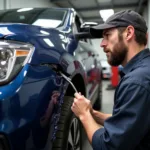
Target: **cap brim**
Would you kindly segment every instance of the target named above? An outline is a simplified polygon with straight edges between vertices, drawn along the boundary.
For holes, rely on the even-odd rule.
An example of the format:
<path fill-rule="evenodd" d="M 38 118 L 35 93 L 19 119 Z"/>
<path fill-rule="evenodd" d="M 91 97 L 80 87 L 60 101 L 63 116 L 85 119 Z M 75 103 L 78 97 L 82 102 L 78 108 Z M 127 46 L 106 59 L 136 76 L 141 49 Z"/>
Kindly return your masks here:
<path fill-rule="evenodd" d="M 103 30 L 106 29 L 112 28 L 117 26 L 113 25 L 112 25 L 104 23 L 105 24 L 101 24 L 97 26 L 95 26 L 90 28 L 90 33 L 93 38 L 102 38 L 103 36 Z"/>

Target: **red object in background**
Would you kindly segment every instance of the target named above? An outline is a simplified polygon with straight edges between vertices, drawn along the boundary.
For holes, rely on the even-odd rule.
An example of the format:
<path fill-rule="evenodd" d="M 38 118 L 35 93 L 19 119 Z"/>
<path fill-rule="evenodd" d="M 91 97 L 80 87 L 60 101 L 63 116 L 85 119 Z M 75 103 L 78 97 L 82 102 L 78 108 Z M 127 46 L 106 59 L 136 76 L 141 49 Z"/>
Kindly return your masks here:
<path fill-rule="evenodd" d="M 115 87 L 118 85 L 119 81 L 119 74 L 118 67 L 116 67 L 112 66 L 111 69 L 112 70 L 111 81 L 112 86 Z"/>

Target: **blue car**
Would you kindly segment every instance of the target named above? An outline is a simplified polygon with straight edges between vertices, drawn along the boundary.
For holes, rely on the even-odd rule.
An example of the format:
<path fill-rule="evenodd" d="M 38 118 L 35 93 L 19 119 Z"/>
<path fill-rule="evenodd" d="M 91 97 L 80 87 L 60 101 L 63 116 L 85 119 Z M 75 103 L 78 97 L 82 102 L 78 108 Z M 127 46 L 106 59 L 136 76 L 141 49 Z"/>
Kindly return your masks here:
<path fill-rule="evenodd" d="M 71 110 L 71 106 L 73 101 L 75 90 L 71 85 L 64 77 L 67 77 L 75 86 L 78 92 L 80 92 L 92 101 L 91 103 L 95 109 L 100 109 L 102 93 L 101 91 L 102 85 L 101 79 L 102 75 L 102 71 L 100 62 L 98 59 L 98 55 L 90 43 L 90 39 L 87 38 L 82 34 L 83 28 L 81 28 L 83 22 L 74 9 L 69 8 L 65 9 L 59 8 L 22 8 L 18 9 L 4 10 L 0 11 L 0 149 L 3 150 L 82 150 L 83 143 L 82 138 L 81 125 L 79 121 L 75 116 Z"/>

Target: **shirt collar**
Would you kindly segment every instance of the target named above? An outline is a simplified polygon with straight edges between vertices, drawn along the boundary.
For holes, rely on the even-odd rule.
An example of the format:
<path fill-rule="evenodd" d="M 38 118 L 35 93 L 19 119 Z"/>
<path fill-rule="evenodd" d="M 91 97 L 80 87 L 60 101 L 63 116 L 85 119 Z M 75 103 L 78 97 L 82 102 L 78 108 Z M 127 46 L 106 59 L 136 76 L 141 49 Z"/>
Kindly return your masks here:
<path fill-rule="evenodd" d="M 122 70 L 120 74 L 121 74 L 121 78 L 122 77 L 126 74 L 130 72 L 133 68 L 139 64 L 140 60 L 141 60 L 147 56 L 150 55 L 150 52 L 148 48 L 146 49 L 145 49 L 140 52 L 133 57 L 125 66 Z"/>

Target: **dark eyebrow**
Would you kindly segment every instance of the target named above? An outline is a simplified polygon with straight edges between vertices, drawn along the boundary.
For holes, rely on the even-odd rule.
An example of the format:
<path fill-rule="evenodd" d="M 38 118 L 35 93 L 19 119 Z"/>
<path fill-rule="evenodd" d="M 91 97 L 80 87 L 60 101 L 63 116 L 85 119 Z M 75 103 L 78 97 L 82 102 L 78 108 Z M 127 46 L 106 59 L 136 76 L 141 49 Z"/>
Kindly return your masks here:
<path fill-rule="evenodd" d="M 103 36 L 106 34 L 111 32 L 113 28 L 109 29 L 107 29 L 103 31 Z"/>
<path fill-rule="evenodd" d="M 104 30 L 103 32 L 103 36 L 107 34 L 109 31 L 110 30 Z"/>

